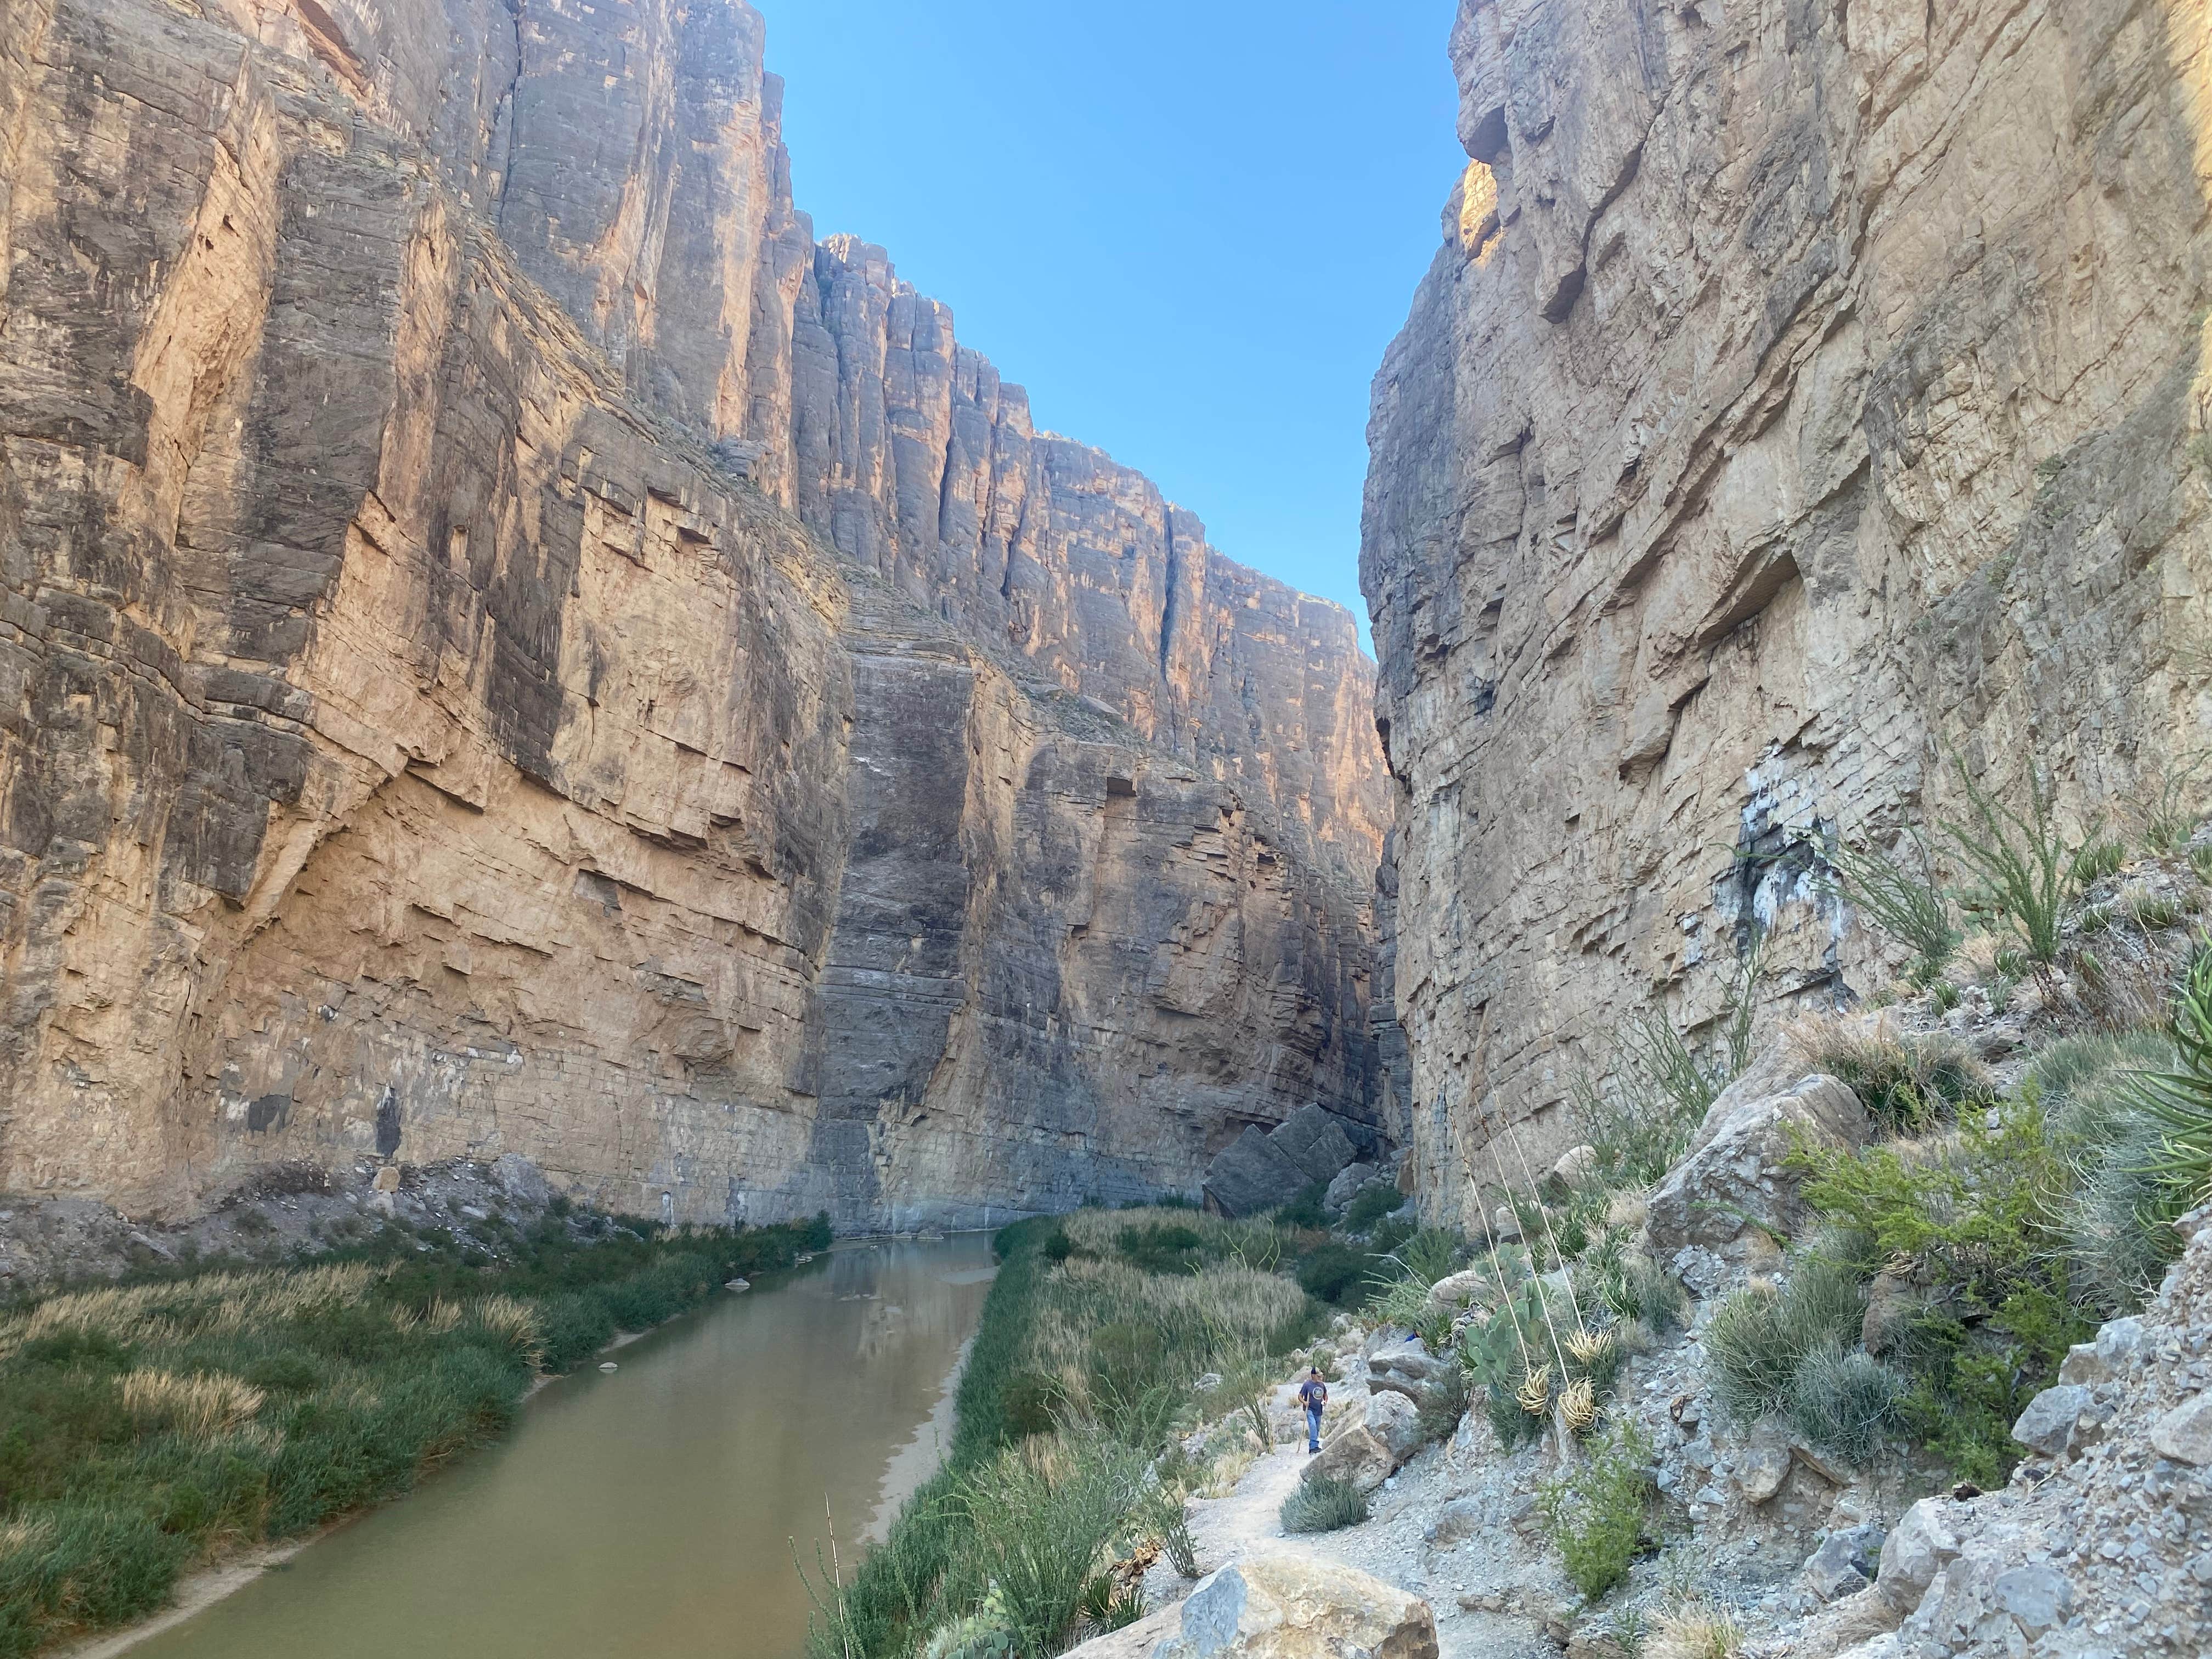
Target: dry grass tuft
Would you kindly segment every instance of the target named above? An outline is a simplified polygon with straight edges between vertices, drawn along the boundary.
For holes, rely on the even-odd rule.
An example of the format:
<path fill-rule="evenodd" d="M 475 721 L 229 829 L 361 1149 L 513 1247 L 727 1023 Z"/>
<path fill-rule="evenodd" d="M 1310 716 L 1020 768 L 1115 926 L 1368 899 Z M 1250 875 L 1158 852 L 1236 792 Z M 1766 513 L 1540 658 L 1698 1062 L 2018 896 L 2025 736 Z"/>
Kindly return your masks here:
<path fill-rule="evenodd" d="M 1744 1632 L 1725 1611 L 1693 1599 L 1659 1613 L 1641 1651 L 1643 1659 L 1740 1659 L 1744 1645 Z"/>
<path fill-rule="evenodd" d="M 230 1335 L 361 1302 L 380 1275 L 380 1269 L 360 1262 L 302 1268 L 211 1273 L 188 1280 L 89 1290 L 53 1297 L 0 1320 L 0 1358 L 11 1353 L 24 1342 L 73 1332 L 140 1346 L 176 1344 L 203 1335 Z"/>
<path fill-rule="evenodd" d="M 143 1427 L 161 1428 L 194 1437 L 213 1438 L 240 1431 L 251 1423 L 264 1402 L 264 1392 L 236 1376 L 221 1372 L 184 1375 L 155 1370 L 137 1370 L 120 1380 L 124 1407 Z"/>

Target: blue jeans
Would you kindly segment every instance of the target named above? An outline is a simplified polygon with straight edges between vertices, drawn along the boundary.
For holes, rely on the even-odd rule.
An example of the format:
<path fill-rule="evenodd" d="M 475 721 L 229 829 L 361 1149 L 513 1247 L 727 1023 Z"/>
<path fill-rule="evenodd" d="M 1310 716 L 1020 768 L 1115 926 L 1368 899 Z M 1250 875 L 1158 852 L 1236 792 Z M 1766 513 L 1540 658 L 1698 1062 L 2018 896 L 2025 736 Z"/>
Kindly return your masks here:
<path fill-rule="evenodd" d="M 1310 1451 L 1318 1451 L 1320 1447 L 1319 1432 L 1323 1410 L 1321 1406 L 1309 1406 L 1306 1409 Z"/>

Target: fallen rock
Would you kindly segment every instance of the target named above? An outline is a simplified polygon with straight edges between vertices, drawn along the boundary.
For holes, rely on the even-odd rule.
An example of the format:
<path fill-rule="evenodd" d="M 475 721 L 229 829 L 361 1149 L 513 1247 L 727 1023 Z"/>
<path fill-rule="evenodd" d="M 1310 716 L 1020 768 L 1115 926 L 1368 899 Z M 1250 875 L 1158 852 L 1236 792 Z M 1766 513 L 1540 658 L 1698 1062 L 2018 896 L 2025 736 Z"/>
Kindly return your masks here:
<path fill-rule="evenodd" d="M 1772 1498 L 1780 1490 L 1788 1475 L 1792 1462 L 1792 1451 L 1786 1442 L 1770 1437 L 1756 1440 L 1735 1458 L 1733 1470 L 1739 1486 L 1747 1502 L 1756 1506 Z"/>
<path fill-rule="evenodd" d="M 2162 1415 L 2150 1429 L 2151 1444 L 2161 1455 L 2197 1467 L 2212 1466 L 2212 1390 L 2199 1395 Z"/>
<path fill-rule="evenodd" d="M 2021 1414 L 2010 1431 L 2013 1440 L 2053 1460 L 2066 1456 L 2073 1448 L 2077 1422 L 2093 1402 L 2093 1390 L 2084 1384 L 2060 1384 L 2039 1391 Z"/>
<path fill-rule="evenodd" d="M 1952 1501 L 1939 1497 L 1921 1499 L 1909 1509 L 1882 1545 L 1875 1587 L 1893 1608 L 1908 1613 L 1917 1607 L 1940 1571 L 1960 1555 L 1960 1547 L 1954 1521 L 1957 1510 Z"/>
<path fill-rule="evenodd" d="M 507 1152 L 491 1162 L 491 1179 L 504 1194 L 518 1202 L 541 1207 L 549 1202 L 551 1195 L 550 1184 L 538 1164 L 519 1153 Z"/>
<path fill-rule="evenodd" d="M 1247 1125 L 1241 1134 L 1213 1158 L 1204 1176 L 1204 1189 L 1210 1206 L 1231 1217 L 1253 1215 L 1290 1201 L 1312 1183 L 1313 1179 L 1297 1161 L 1255 1126 Z"/>
<path fill-rule="evenodd" d="M 1563 1200 L 1573 1191 L 1587 1182 L 1597 1168 L 1598 1154 L 1593 1146 L 1584 1144 L 1570 1148 L 1549 1169 L 1542 1179 L 1545 1195 L 1555 1200 Z"/>
<path fill-rule="evenodd" d="M 1871 1121 L 1855 1093 L 1841 1081 L 1824 1074 L 1810 1074 L 1780 1091 L 1760 1091 L 1771 1070 L 1762 1067 L 1732 1085 L 1714 1101 L 1689 1152 L 1649 1197 L 1646 1228 L 1654 1253 L 1671 1252 L 1692 1244 L 1740 1249 L 1744 1233 L 1770 1227 L 1787 1235 L 1800 1218 L 1796 1181 L 1784 1167 L 1794 1145 L 1858 1146 L 1868 1137 Z"/>
<path fill-rule="evenodd" d="M 748 1291 L 751 1287 L 749 1280 L 742 1277 L 737 1277 L 725 1281 L 725 1289 L 735 1292 Z"/>
<path fill-rule="evenodd" d="M 1425 1540 L 1439 1547 L 1449 1547 L 1479 1533 L 1493 1523 L 1495 1517 L 1492 1506 L 1474 1497 L 1461 1497 L 1450 1500 L 1440 1506 L 1431 1526 L 1425 1532 Z"/>
<path fill-rule="evenodd" d="M 1866 1588 L 1875 1577 L 1886 1534 L 1879 1525 L 1870 1522 L 1829 1533 L 1807 1561 L 1802 1573 L 1808 1589 L 1822 1601 L 1835 1601 Z"/>
<path fill-rule="evenodd" d="M 1153 1649 L 1154 1659 L 1437 1659 L 1438 1650 L 1433 1613 L 1426 1602 L 1355 1569 L 1304 1555 L 1259 1554 L 1225 1567 L 1202 1581 L 1182 1606 L 1179 1633 Z"/>
<path fill-rule="evenodd" d="M 1329 1182 L 1357 1159 L 1357 1150 L 1337 1117 L 1316 1103 L 1302 1106 L 1267 1136 L 1271 1145 L 1297 1164 L 1307 1176 L 1307 1184 Z"/>
<path fill-rule="evenodd" d="M 1354 1162 L 1340 1170 L 1329 1184 L 1324 1197 L 1324 1210 L 1333 1214 L 1341 1214 L 1365 1186 L 1379 1180 L 1388 1182 L 1374 1164 L 1364 1162 Z"/>
<path fill-rule="evenodd" d="M 1310 1482 L 1326 1478 L 1344 1480 L 1364 1492 L 1374 1492 L 1423 1443 L 1418 1410 L 1408 1398 L 1394 1391 L 1371 1395 L 1359 1419 L 1340 1428 L 1305 1464 L 1301 1478 Z"/>

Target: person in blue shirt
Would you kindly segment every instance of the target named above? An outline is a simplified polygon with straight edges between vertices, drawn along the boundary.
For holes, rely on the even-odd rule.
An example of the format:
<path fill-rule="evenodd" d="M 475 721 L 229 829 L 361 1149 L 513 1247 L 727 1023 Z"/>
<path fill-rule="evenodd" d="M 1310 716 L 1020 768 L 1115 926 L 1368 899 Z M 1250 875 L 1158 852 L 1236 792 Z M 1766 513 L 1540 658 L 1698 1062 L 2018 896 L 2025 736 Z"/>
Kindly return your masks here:
<path fill-rule="evenodd" d="M 1309 1437 L 1309 1452 L 1311 1455 L 1320 1450 L 1319 1430 L 1328 1393 L 1317 1368 L 1310 1368 L 1309 1375 L 1298 1390 L 1298 1398 L 1305 1411 Z"/>

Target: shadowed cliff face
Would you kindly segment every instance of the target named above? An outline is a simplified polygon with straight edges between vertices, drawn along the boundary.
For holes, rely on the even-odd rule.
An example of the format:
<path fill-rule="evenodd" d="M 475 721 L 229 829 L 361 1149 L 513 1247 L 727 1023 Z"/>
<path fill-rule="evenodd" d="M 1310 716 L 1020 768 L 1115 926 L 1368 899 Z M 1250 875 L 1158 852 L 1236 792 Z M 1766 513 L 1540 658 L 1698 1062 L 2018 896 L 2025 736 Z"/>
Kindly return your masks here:
<path fill-rule="evenodd" d="M 1449 1216 L 1495 1126 L 1534 1118 L 1534 1139 L 1568 1138 L 1559 1109 L 1577 1066 L 1602 1072 L 1623 1015 L 1655 1003 L 1687 1029 L 1711 1021 L 1753 926 L 1768 931 L 1771 998 L 1822 1001 L 1866 989 L 1885 943 L 1817 897 L 1789 831 L 1804 827 L 1887 844 L 1905 826 L 1961 812 L 1952 750 L 1992 789 L 2024 800 L 2030 763 L 2049 769 L 2068 815 L 2148 788 L 2202 744 L 2208 669 L 2205 392 L 2207 26 L 2202 8 L 2124 0 L 1662 3 L 1464 0 L 1453 40 L 1471 168 L 1445 212 L 1446 240 L 1375 384 L 1362 568 L 1382 665 L 1378 708 L 1397 784 L 1395 970 L 1426 1201 Z"/>
<path fill-rule="evenodd" d="M 761 1220 L 829 1206 L 842 1225 L 951 1220 L 1189 1188 L 1213 1148 L 1310 1100 L 1362 1118 L 1375 1111 L 1367 927 L 1384 805 L 1351 618 L 1227 561 L 1139 475 L 1029 426 L 1025 402 L 867 246 L 814 240 L 791 204 L 759 18 L 742 5 L 412 0 L 18 0 L 0 19 L 0 1187 L 187 1211 L 279 1161 L 525 1154 L 603 1203 Z"/>

